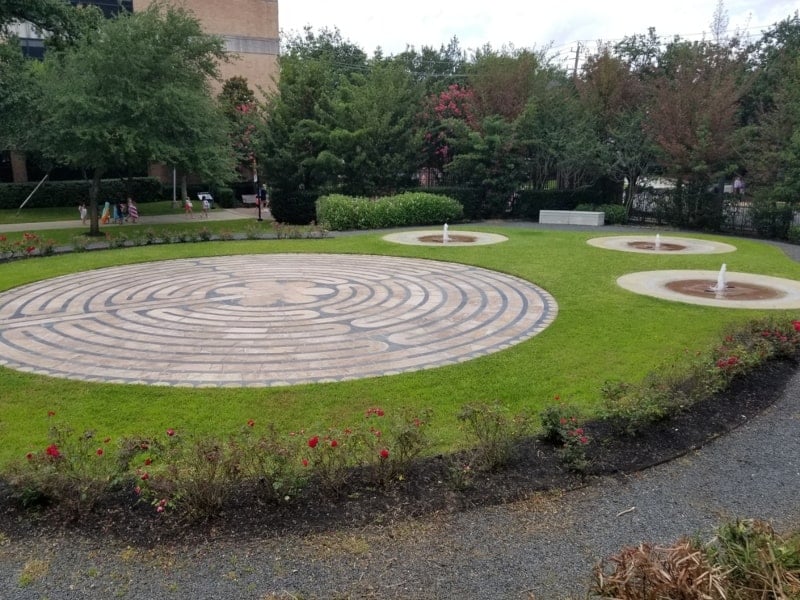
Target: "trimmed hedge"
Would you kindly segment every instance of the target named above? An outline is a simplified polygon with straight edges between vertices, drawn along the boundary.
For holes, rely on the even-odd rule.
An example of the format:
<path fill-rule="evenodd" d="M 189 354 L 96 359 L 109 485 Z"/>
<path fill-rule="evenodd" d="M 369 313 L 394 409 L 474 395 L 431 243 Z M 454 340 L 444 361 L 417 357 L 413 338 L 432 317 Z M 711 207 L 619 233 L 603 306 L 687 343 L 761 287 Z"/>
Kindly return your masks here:
<path fill-rule="evenodd" d="M 75 206 L 88 201 L 91 182 L 87 180 L 79 181 L 48 181 L 43 184 L 29 202 L 28 206 L 42 208 Z M 98 202 L 107 199 L 121 200 L 130 195 L 140 204 L 161 199 L 163 184 L 156 178 L 134 178 L 129 180 L 105 179 L 101 181 Z M 37 182 L 0 184 L 0 209 L 17 209 L 36 187 Z"/>
<path fill-rule="evenodd" d="M 317 221 L 315 204 L 319 196 L 317 191 L 296 190 L 289 193 L 279 189 L 272 189 L 269 202 L 269 210 L 274 220 L 279 223 L 295 225 L 307 225 Z"/>
<path fill-rule="evenodd" d="M 462 205 L 454 199 L 442 195 L 419 192 L 406 192 L 401 194 L 378 199 L 359 198 L 340 195 L 329 195 L 321 198 L 316 202 L 317 221 L 329 230 L 380 229 L 392 227 L 439 224 L 461 220 L 464 213 Z"/>
<path fill-rule="evenodd" d="M 586 204 L 582 204 L 577 206 L 575 210 L 582 211 L 600 211 L 604 213 L 604 222 L 606 225 L 625 224 L 627 223 L 627 216 L 625 208 L 622 204 L 604 204 L 600 205 Z"/>

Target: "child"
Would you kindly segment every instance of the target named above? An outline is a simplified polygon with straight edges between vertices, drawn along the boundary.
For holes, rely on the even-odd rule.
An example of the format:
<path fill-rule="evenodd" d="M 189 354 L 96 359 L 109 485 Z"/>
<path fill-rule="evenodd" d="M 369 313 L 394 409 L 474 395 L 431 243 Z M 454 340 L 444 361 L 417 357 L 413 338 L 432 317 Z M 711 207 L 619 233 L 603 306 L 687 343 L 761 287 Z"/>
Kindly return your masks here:
<path fill-rule="evenodd" d="M 88 215 L 88 211 L 86 206 L 85 203 L 81 203 L 78 208 L 81 221 L 82 224 L 86 224 L 86 220 Z"/>
<path fill-rule="evenodd" d="M 129 197 L 127 201 L 128 215 L 129 218 L 132 223 L 137 223 L 138 217 L 138 208 L 132 198 Z"/>
<path fill-rule="evenodd" d="M 210 208 L 210 202 L 208 198 L 207 197 L 203 197 L 202 204 L 202 213 L 204 218 L 208 218 L 208 212 Z"/>
<path fill-rule="evenodd" d="M 185 213 L 189 218 L 193 218 L 193 205 L 191 199 L 187 196 L 184 202 L 184 209 Z"/>

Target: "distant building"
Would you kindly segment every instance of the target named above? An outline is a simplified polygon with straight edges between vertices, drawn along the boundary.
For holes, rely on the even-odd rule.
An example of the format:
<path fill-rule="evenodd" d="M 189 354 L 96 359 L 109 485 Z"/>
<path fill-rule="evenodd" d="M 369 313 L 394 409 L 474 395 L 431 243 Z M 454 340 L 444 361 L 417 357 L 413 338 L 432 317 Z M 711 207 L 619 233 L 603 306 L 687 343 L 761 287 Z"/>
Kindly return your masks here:
<path fill-rule="evenodd" d="M 278 0 L 181 0 L 179 4 L 194 14 L 207 33 L 219 36 L 224 40 L 226 50 L 233 59 L 220 65 L 221 82 L 214 87 L 219 92 L 225 79 L 235 76 L 246 77 L 251 89 L 261 98 L 275 91 L 278 70 L 279 42 Z M 69 0 L 72 5 L 93 5 L 99 7 L 109 19 L 121 11 L 143 11 L 155 0 Z M 42 59 L 44 52 L 43 36 L 29 24 L 19 24 L 15 31 L 27 57 Z M 12 178 L 16 183 L 29 180 L 21 156 L 11 156 L 7 153 L 0 153 L 0 180 L 7 180 L 8 170 L 13 172 Z M 152 174 L 164 178 L 166 173 L 154 172 Z"/>

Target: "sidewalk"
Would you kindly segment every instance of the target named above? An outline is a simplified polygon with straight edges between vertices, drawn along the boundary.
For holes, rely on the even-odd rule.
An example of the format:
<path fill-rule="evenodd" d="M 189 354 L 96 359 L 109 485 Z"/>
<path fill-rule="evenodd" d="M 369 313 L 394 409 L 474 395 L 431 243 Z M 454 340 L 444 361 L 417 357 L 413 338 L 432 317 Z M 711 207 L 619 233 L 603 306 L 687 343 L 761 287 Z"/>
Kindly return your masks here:
<path fill-rule="evenodd" d="M 138 219 L 138 225 L 147 225 L 177 223 L 185 223 L 199 221 L 224 221 L 239 220 L 251 218 L 256 221 L 258 214 L 257 208 L 236 208 L 232 209 L 216 208 L 210 211 L 207 219 L 203 217 L 200 210 L 195 211 L 193 220 L 182 213 L 148 216 L 146 213 Z M 82 225 L 79 218 L 74 220 L 8 224 L 0 224 L 0 233 L 60 229 L 77 229 L 88 228 L 88 224 Z M 123 228 L 131 223 L 116 225 L 112 223 L 101 226 L 104 229 L 110 229 Z M 268 220 L 272 219 L 268 210 L 262 208 L 262 220 Z M 146 212 L 146 203 L 143 208 Z"/>

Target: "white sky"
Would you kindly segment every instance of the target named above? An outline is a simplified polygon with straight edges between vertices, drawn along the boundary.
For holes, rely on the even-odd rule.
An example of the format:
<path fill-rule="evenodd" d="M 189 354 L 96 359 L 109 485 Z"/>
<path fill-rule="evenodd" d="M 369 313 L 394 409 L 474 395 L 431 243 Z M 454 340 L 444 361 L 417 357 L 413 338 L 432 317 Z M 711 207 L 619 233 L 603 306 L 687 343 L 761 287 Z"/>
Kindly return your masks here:
<path fill-rule="evenodd" d="M 644 0 L 564 0 L 560 1 L 512 0 L 461 0 L 457 2 L 440 2 L 429 0 L 407 0 L 400 2 L 381 0 L 281 0 L 279 4 L 279 25 L 283 32 L 300 32 L 307 24 L 317 31 L 325 27 L 339 29 L 343 38 L 355 44 L 371 56 L 379 45 L 385 56 L 405 51 L 407 43 L 419 49 L 424 45 L 438 48 L 457 35 L 462 49 L 472 50 L 488 43 L 495 49 L 511 44 L 517 48 L 544 48 L 550 43 L 554 51 L 567 55 L 574 51 L 577 40 L 594 49 L 598 40 L 614 41 L 628 35 L 647 33 L 648 27 L 655 26 L 657 35 L 670 37 L 675 34 L 690 39 L 710 38 L 711 24 L 718 0 L 670 0 L 655 2 Z M 743 30 L 757 39 L 763 30 L 793 14 L 799 7 L 797 0 L 726 0 L 723 5 L 729 20 L 728 31 Z"/>

